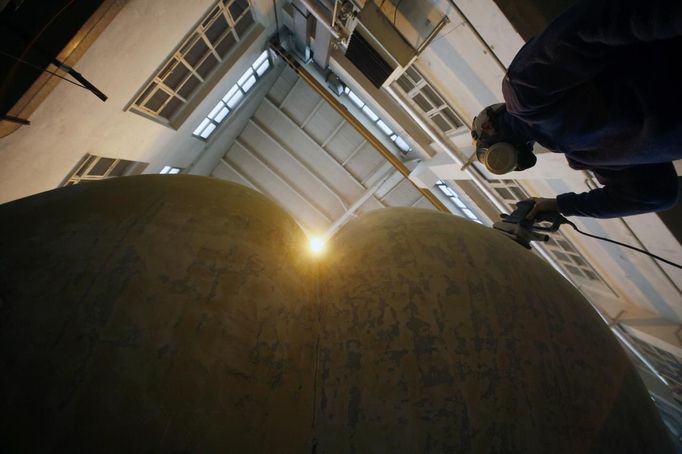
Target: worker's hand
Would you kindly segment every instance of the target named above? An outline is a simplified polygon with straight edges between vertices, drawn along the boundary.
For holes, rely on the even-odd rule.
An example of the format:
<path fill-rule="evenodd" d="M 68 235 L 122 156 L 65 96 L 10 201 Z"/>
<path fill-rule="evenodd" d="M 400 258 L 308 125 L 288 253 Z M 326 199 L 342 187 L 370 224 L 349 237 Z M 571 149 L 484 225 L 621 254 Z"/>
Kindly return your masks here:
<path fill-rule="evenodd" d="M 550 199 L 546 198 L 533 198 L 529 199 L 535 202 L 533 207 L 526 217 L 526 219 L 532 220 L 541 213 L 546 212 L 559 212 L 558 204 L 555 198 Z"/>

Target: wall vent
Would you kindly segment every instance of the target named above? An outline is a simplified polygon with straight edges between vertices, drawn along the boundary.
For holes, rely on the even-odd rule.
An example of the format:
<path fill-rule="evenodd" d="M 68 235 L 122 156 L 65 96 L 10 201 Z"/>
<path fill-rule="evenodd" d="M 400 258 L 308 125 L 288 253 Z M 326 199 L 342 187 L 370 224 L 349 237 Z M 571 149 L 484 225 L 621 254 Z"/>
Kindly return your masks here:
<path fill-rule="evenodd" d="M 374 2 L 368 1 L 359 14 L 351 35 L 345 55 L 377 88 L 388 85 L 400 75 L 414 60 L 417 54 L 415 50 L 396 29 Z"/>
<path fill-rule="evenodd" d="M 351 37 L 349 43 L 346 53 L 346 57 L 370 80 L 375 87 L 380 88 L 392 73 L 394 69 L 370 44 L 360 33 L 354 32 Z"/>

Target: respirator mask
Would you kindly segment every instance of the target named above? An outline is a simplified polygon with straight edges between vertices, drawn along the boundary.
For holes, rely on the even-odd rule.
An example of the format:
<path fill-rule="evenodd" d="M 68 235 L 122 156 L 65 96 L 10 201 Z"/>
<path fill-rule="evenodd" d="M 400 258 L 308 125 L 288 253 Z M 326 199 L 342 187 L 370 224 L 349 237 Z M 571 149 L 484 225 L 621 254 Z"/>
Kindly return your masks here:
<path fill-rule="evenodd" d="M 531 167 L 538 161 L 532 152 L 533 141 L 518 136 L 504 122 L 502 116 L 507 111 L 504 102 L 490 106 L 483 110 L 473 121 L 471 134 L 476 146 L 476 157 L 491 173 L 501 175 L 515 170 L 520 171 Z"/>

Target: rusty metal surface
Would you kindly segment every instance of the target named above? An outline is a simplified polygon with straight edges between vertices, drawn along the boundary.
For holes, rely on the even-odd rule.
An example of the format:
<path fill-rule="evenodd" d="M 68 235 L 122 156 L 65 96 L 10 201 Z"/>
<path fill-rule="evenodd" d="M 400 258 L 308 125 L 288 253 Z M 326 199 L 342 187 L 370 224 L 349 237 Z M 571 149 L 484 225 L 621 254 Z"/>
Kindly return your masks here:
<path fill-rule="evenodd" d="M 669 446 L 661 421 L 632 365 L 604 323 L 574 287 L 540 259 L 502 235 L 473 222 L 425 210 L 398 208 L 371 212 L 349 224 L 337 234 L 323 263 L 321 279 L 322 308 L 315 431 L 319 452 L 473 452 L 477 453 L 542 452 L 669 452 Z"/>
<path fill-rule="evenodd" d="M 312 413 L 312 365 L 310 267 L 301 251 L 306 239 L 297 224 L 270 200 L 252 190 L 233 184 L 199 177 L 142 176 L 77 185 L 1 206 L 0 307 L 0 384 L 0 452 L 275 452 L 284 447 L 292 452 L 308 451 Z"/>
<path fill-rule="evenodd" d="M 207 178 L 183 176 L 141 176 L 73 186 L 0 206 L 0 390 L 0 452 L 312 452 L 316 453 L 417 452 L 667 452 L 666 435 L 644 387 L 608 329 L 571 285 L 527 250 L 488 228 L 445 214 L 416 209 L 378 210 L 353 221 L 337 234 L 316 264 L 307 253 L 305 235 L 287 214 L 263 196 L 241 186 Z"/>

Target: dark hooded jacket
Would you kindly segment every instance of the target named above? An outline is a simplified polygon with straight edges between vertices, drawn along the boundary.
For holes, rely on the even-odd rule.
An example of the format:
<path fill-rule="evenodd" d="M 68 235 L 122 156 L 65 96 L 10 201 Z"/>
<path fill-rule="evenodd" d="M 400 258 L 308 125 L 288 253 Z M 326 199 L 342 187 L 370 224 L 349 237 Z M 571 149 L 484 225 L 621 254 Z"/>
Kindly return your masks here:
<path fill-rule="evenodd" d="M 508 69 L 503 86 L 509 121 L 548 149 L 565 154 L 571 168 L 592 170 L 604 187 L 580 194 L 568 193 L 556 197 L 562 214 L 610 218 L 666 209 L 676 204 L 678 180 L 672 161 L 682 157 L 682 0 L 591 0 L 578 3 L 552 22 L 542 34 L 528 42 L 519 52 Z"/>

